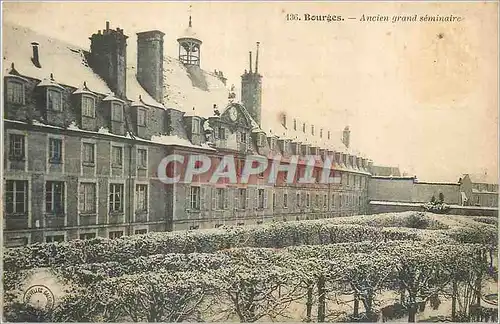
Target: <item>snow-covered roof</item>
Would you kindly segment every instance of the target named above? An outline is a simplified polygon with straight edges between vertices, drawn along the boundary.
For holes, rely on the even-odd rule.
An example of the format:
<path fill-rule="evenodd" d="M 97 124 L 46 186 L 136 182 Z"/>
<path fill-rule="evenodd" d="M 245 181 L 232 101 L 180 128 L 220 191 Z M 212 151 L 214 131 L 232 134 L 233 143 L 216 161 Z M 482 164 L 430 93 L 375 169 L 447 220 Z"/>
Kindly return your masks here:
<path fill-rule="evenodd" d="M 44 86 L 62 84 L 83 90 L 82 85 L 84 81 L 89 91 L 106 95 L 112 92 L 104 80 L 89 67 L 84 55 L 85 50 L 60 40 L 39 34 L 28 28 L 9 23 L 4 23 L 3 38 L 3 57 L 4 75 L 8 74 L 11 69 L 11 63 L 14 63 L 15 70 L 22 75 L 41 80 L 40 86 Z M 164 109 L 162 104 L 155 101 L 139 84 L 135 75 L 135 68 L 132 66 L 127 69 L 127 98 L 134 101 L 138 101 L 140 95 L 143 103 Z M 37 42 L 39 46 L 39 59 L 41 67 L 39 68 L 34 65 L 31 59 L 33 55 L 32 42 Z M 54 80 L 49 79 L 52 74 Z"/>
<path fill-rule="evenodd" d="M 214 111 L 213 106 L 215 103 L 220 111 L 228 104 L 228 90 L 221 80 L 212 73 L 203 70 L 196 66 L 186 67 L 180 61 L 169 56 L 165 56 L 164 61 L 164 103 L 167 108 L 174 108 L 184 112 L 189 115 L 195 115 L 203 117 L 209 117 L 214 116 Z"/>
<path fill-rule="evenodd" d="M 283 113 L 274 113 L 266 111 L 264 106 L 261 124 L 261 129 L 270 136 L 276 136 L 282 139 L 288 139 L 294 142 L 299 142 L 304 144 L 308 144 L 314 147 L 361 156 L 361 153 L 352 148 L 347 148 L 342 141 L 342 135 L 343 127 L 336 128 L 334 124 L 329 126 L 318 124 L 314 124 L 314 135 L 312 134 L 311 127 L 312 124 L 307 122 L 307 119 L 303 118 L 303 119 L 296 118 L 296 129 L 294 129 L 294 117 L 287 113 L 286 116 L 286 128 L 282 122 Z M 303 130 L 303 124 L 305 122 L 306 126 L 305 133 Z M 328 132 L 330 132 L 330 139 L 328 139 Z M 328 123 L 325 119 L 324 125 Z"/>
<path fill-rule="evenodd" d="M 127 98 L 133 101 L 142 101 L 144 104 L 160 108 L 166 108 L 160 103 L 159 103 L 149 95 L 139 83 L 136 76 L 136 66 L 129 66 L 127 69 L 127 91 L 126 89 L 127 94 Z M 141 100 L 138 100 L 140 96 Z"/>
<path fill-rule="evenodd" d="M 480 190 L 473 188 L 472 191 L 473 193 L 484 194 L 489 194 L 498 195 L 499 193 L 497 192 L 484 190 Z"/>
<path fill-rule="evenodd" d="M 105 94 L 111 91 L 103 79 L 102 79 L 88 66 L 82 49 L 59 40 L 41 35 L 28 28 L 19 26 L 4 22 L 3 25 L 3 75 L 8 74 L 11 68 L 13 62 L 16 70 L 22 75 L 49 82 L 48 79 L 52 73 L 57 83 L 75 87 L 76 88 L 80 87 L 85 81 L 89 90 L 100 93 Z M 39 59 L 41 67 L 39 68 L 34 65 L 31 59 L 33 55 L 32 42 L 39 42 Z"/>

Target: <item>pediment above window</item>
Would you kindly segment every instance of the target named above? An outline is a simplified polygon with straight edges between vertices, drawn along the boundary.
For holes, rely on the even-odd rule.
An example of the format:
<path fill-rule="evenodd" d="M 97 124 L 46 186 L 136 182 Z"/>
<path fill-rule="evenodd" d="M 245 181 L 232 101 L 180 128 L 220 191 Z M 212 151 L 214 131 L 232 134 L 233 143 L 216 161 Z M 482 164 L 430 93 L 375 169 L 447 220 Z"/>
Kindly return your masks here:
<path fill-rule="evenodd" d="M 13 74 L 9 74 L 5 76 L 5 79 L 8 80 L 16 81 L 25 83 L 29 81 L 25 78 L 18 75 Z"/>
<path fill-rule="evenodd" d="M 60 90 L 65 90 L 65 88 L 56 82 L 53 76 L 53 74 L 51 74 L 49 79 L 45 78 L 38 84 L 37 83 L 37 87 L 54 87 L 59 89 Z"/>
<path fill-rule="evenodd" d="M 75 95 L 89 95 L 95 97 L 97 97 L 97 95 L 89 89 L 88 88 L 85 81 L 84 81 L 83 86 L 82 86 L 75 90 L 72 94 Z"/>
<path fill-rule="evenodd" d="M 232 103 L 228 105 L 221 115 L 221 120 L 227 123 L 233 124 L 247 128 L 252 128 L 252 124 L 250 119 L 248 113 L 242 105 L 236 103 Z"/>

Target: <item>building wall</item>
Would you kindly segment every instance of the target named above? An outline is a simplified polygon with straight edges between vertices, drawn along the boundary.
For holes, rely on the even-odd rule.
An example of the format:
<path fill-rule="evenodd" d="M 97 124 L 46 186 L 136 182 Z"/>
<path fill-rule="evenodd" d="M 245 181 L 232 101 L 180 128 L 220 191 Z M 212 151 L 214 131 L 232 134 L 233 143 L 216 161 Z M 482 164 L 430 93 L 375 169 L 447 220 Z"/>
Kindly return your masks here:
<path fill-rule="evenodd" d="M 430 183 L 418 182 L 413 178 L 408 178 L 372 177 L 369 183 L 368 195 L 370 200 L 379 201 L 410 202 L 418 202 L 422 203 L 429 202 L 433 196 L 437 199 L 439 199 L 439 194 L 443 192 L 445 202 L 449 204 L 460 204 L 461 200 L 460 195 L 460 184 L 438 183 Z"/>
<path fill-rule="evenodd" d="M 418 205 L 414 205 L 410 204 L 406 205 L 384 204 L 369 204 L 369 214 L 391 213 L 395 213 L 409 211 L 423 211 L 422 207 Z M 494 208 L 479 208 L 459 206 L 453 206 L 449 209 L 448 214 L 453 215 L 476 216 L 485 216 L 498 217 L 498 209 Z"/>
<path fill-rule="evenodd" d="M 445 203 L 450 204 L 460 204 L 461 200 L 460 195 L 460 187 L 458 184 L 434 183 L 420 183 L 416 182 L 413 186 L 412 202 L 429 202 L 433 195 L 437 201 L 439 199 L 439 195 L 441 192 L 444 196 Z"/>
<path fill-rule="evenodd" d="M 498 207 L 498 193 L 496 192 L 473 192 L 472 197 L 472 205 L 476 206 L 493 207 Z"/>
<path fill-rule="evenodd" d="M 370 200 L 383 201 L 404 201 L 409 202 L 413 201 L 413 196 L 414 178 L 399 178 L 395 179 L 387 178 L 377 178 L 373 177 L 369 182 L 368 193 Z"/>

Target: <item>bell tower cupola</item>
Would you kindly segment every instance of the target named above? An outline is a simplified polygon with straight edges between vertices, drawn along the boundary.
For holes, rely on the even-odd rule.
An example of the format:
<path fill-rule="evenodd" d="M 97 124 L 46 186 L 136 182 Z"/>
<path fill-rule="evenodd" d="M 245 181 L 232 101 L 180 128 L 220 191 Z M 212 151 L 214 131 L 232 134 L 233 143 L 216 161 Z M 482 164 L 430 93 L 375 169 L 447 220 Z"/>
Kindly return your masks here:
<path fill-rule="evenodd" d="M 190 13 L 188 27 L 184 31 L 182 35 L 177 39 L 179 47 L 179 60 L 185 65 L 191 65 L 200 66 L 200 58 L 201 60 L 200 51 L 202 42 L 197 36 L 193 29 L 192 24 L 192 18 Z"/>

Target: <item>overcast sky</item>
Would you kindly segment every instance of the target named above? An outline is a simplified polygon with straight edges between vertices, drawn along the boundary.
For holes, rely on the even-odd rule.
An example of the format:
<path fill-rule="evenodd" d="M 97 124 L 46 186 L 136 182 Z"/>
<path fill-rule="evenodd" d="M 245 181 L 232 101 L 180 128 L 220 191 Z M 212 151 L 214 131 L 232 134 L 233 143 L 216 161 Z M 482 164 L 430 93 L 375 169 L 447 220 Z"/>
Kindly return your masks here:
<path fill-rule="evenodd" d="M 259 70 L 263 76 L 263 116 L 287 111 L 289 116 L 305 119 L 311 123 L 326 124 L 339 130 L 345 125 L 350 125 L 353 145 L 379 165 L 397 166 L 422 180 L 456 181 L 462 173 L 487 173 L 490 181 L 495 182 L 498 177 L 498 20 L 496 3 L 290 3 L 192 3 L 193 27 L 203 41 L 201 67 L 209 71 L 222 70 L 239 90 L 241 72 L 248 67 L 248 50 L 255 50 L 255 41 L 261 41 Z M 167 55 L 177 56 L 177 38 L 187 26 L 189 3 L 7 3 L 3 2 L 4 19 L 86 48 L 91 34 L 105 28 L 105 21 L 109 20 L 112 28 L 122 27 L 128 36 L 128 51 L 136 51 L 136 32 L 157 29 L 165 32 L 165 51 Z M 459 23 L 423 23 L 359 22 L 361 15 L 454 15 L 465 18 Z M 344 22 L 305 22 L 305 13 L 342 15 Z M 285 21 L 286 13 L 299 14 L 303 21 Z"/>

